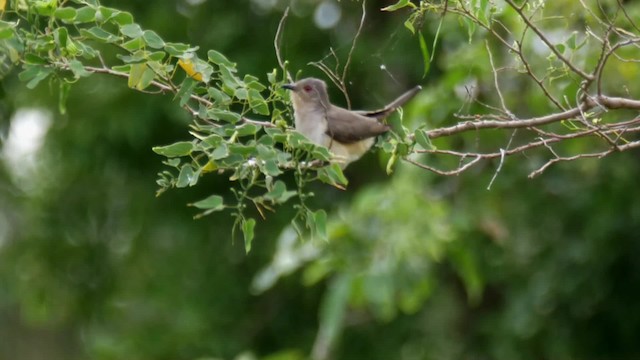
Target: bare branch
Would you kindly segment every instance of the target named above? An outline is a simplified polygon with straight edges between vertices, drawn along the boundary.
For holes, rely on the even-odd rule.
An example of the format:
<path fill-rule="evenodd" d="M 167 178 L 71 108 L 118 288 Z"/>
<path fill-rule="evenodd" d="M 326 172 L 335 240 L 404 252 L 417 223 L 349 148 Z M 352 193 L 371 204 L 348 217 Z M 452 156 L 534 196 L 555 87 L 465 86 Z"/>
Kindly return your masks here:
<path fill-rule="evenodd" d="M 436 138 L 460 133 L 472 130 L 487 129 L 503 129 L 526 128 L 544 125 L 565 120 L 575 119 L 583 113 L 599 105 L 607 109 L 616 109 L 623 108 L 627 109 L 640 110 L 640 101 L 631 99 L 615 97 L 601 96 L 598 97 L 586 99 L 583 103 L 576 107 L 565 111 L 544 116 L 526 119 L 510 120 L 503 121 L 495 120 L 466 121 L 450 127 L 440 128 L 432 130 L 426 132 L 430 138 Z"/>
<path fill-rule="evenodd" d="M 409 158 L 404 158 L 403 160 L 414 165 L 423 169 L 428 170 L 437 174 L 442 175 L 449 176 L 454 175 L 458 175 L 477 163 L 483 158 L 481 157 L 477 157 L 469 162 L 461 166 L 456 169 L 447 171 L 438 169 L 418 162 Z"/>
<path fill-rule="evenodd" d="M 528 19 L 523 12 L 522 7 L 516 6 L 513 0 L 505 0 L 518 14 L 523 20 L 538 36 L 556 56 L 559 59 L 564 63 L 575 73 L 586 80 L 592 81 L 594 79 L 593 75 L 589 74 L 578 68 L 557 49 L 540 29 Z"/>

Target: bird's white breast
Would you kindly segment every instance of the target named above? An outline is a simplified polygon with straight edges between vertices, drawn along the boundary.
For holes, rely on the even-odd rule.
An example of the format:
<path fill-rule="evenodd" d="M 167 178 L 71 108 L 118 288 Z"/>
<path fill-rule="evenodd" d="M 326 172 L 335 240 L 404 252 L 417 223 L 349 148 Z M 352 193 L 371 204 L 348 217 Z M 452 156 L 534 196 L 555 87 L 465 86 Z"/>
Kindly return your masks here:
<path fill-rule="evenodd" d="M 326 117 L 326 109 L 303 103 L 296 95 L 292 98 L 294 107 L 295 125 L 296 130 L 302 134 L 315 144 L 326 147 L 333 153 L 334 157 L 333 161 L 340 164 L 343 169 L 350 163 L 359 159 L 365 153 L 369 150 L 375 141 L 374 137 L 369 138 L 348 144 L 341 143 L 333 139 L 327 134 L 328 124 Z"/>
<path fill-rule="evenodd" d="M 322 111 L 312 106 L 297 106 L 295 99 L 294 100 L 294 106 L 295 126 L 296 130 L 305 136 L 312 142 L 318 145 L 329 147 L 331 139 L 326 134 L 328 126 L 326 118 L 326 113 L 323 108 Z"/>

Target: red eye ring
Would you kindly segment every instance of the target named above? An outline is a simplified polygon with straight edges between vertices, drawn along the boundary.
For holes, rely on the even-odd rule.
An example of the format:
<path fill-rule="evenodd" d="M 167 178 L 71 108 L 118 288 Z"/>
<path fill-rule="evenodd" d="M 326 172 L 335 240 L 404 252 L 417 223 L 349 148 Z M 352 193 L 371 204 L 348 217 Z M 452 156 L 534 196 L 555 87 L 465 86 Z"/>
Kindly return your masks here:
<path fill-rule="evenodd" d="M 312 90 L 312 86 L 308 85 L 305 85 L 303 88 L 304 91 L 307 92 L 311 92 Z"/>

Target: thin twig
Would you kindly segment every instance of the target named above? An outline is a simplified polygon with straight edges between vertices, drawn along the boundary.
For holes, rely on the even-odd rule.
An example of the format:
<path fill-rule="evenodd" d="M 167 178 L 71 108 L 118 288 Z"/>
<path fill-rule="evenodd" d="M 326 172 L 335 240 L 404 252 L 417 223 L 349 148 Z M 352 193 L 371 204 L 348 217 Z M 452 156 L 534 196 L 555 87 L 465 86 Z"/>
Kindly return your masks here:
<path fill-rule="evenodd" d="M 341 78 L 342 83 L 345 84 L 347 74 L 355 47 L 356 47 L 357 41 L 360 35 L 365 21 L 366 15 L 366 0 L 362 0 L 362 13 L 358 29 L 352 41 L 351 47 L 348 54 L 343 70 Z"/>
<path fill-rule="evenodd" d="M 287 7 L 284 12 L 282 17 L 280 20 L 274 39 L 274 46 L 277 59 L 279 65 L 281 69 L 286 76 L 289 82 L 293 82 L 293 79 L 290 74 L 286 68 L 285 63 L 283 60 L 281 53 L 282 33 L 284 28 L 285 22 L 288 16 L 289 11 L 289 7 Z"/>
<path fill-rule="evenodd" d="M 557 49 L 550 41 L 542 31 L 525 16 L 521 7 L 516 6 L 512 0 L 505 0 L 518 14 L 523 20 L 538 36 L 540 40 L 544 42 L 551 51 L 575 73 L 581 77 L 587 80 L 593 80 L 593 75 L 589 74 L 578 68 L 568 59 L 561 53 Z"/>

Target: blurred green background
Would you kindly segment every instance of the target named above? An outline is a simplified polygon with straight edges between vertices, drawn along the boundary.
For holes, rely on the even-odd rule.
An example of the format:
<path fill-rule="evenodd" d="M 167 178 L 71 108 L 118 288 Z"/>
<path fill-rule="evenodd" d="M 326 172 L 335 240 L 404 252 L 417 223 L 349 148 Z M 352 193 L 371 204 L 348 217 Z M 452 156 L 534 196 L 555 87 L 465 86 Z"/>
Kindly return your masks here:
<path fill-rule="evenodd" d="M 330 212 L 330 243 L 297 242 L 287 226 L 294 210 L 285 207 L 259 221 L 252 251 L 245 256 L 243 241 L 231 237 L 232 218 L 223 212 L 194 221 L 195 210 L 185 205 L 215 193 L 227 193 L 229 184 L 224 177 L 212 176 L 198 187 L 170 191 L 156 199 L 156 174 L 165 168 L 150 147 L 188 139 L 189 116 L 171 98 L 134 92 L 120 79 L 94 75 L 72 86 L 65 116 L 57 113 L 57 88 L 43 84 L 29 91 L 14 73 L 1 80 L 0 103 L 0 359 L 345 359 L 640 359 L 640 206 L 633 199 L 640 195 L 637 152 L 556 165 L 533 181 L 525 176 L 545 161 L 535 155 L 508 159 L 490 190 L 486 190 L 498 163 L 487 163 L 457 177 L 442 177 L 402 164 L 388 177 L 383 156 L 375 151 L 347 169 L 350 187 L 344 192 L 323 184 L 314 185 L 314 206 Z M 392 1 L 367 1 L 367 17 L 348 76 L 352 102 L 363 108 L 376 108 L 417 83 L 426 88 L 406 109 L 405 118 L 412 126 L 452 124 L 453 116 L 466 101 L 455 91 L 468 82 L 492 83 L 483 42 L 469 44 L 465 28 L 447 22 L 428 76 L 423 79 L 423 60 L 417 38 L 403 27 L 408 12 L 380 13 Z M 240 73 L 251 73 L 263 79 L 277 64 L 272 42 L 286 2 L 277 0 L 167 0 L 145 1 L 103 0 L 102 4 L 131 12 L 144 28 L 153 29 L 167 41 L 187 42 L 205 49 L 216 49 L 237 63 Z M 360 20 L 360 2 L 294 1 L 283 35 L 282 55 L 305 76 L 323 76 L 307 63 L 324 58 L 332 47 L 344 60 Z M 548 111 L 531 85 L 513 84 L 507 98 L 524 116 Z M 423 32 L 431 45 L 438 18 L 427 18 Z M 557 11 L 569 19 L 575 2 L 559 1 Z M 443 140 L 442 145 L 476 141 L 474 137 Z M 639 4 L 627 4 L 629 13 L 638 18 Z M 486 144 L 505 144 L 504 137 L 497 137 Z M 487 99 L 493 96 L 490 89 L 479 87 Z M 332 99 L 341 103 L 340 93 L 333 90 Z"/>

